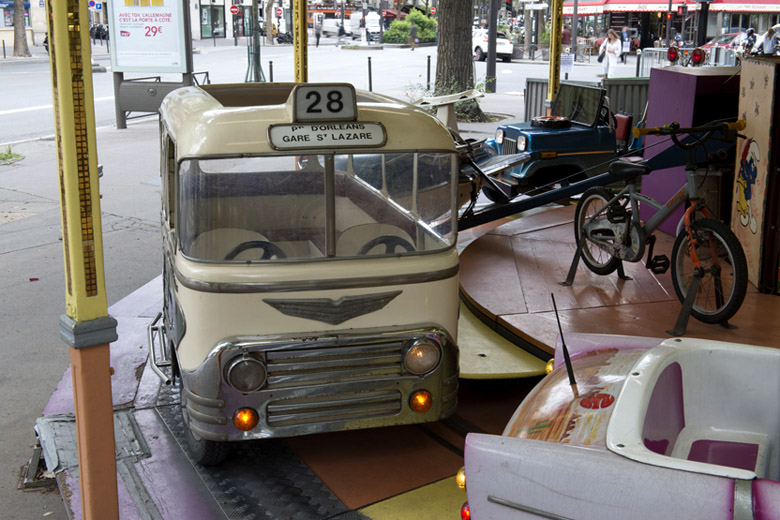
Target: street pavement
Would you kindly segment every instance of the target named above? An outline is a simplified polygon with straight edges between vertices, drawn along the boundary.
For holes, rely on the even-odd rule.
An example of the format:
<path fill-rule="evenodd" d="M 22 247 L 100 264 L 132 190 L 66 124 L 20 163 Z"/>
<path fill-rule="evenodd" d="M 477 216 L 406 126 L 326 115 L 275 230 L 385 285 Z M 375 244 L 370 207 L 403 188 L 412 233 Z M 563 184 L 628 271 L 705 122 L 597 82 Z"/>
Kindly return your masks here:
<path fill-rule="evenodd" d="M 21 160 L 0 167 L 0 307 L 3 311 L 0 317 L 4 338 L 0 368 L 0 433 L 0 501 L 4 505 L 0 517 L 10 520 L 43 518 L 57 520 L 67 519 L 57 488 L 24 492 L 19 490 L 20 470 L 30 458 L 35 441 L 34 424 L 69 364 L 69 348 L 60 340 L 58 318 L 64 311 L 64 280 L 55 140 L 50 136 L 13 143 L 12 151 L 24 156 Z M 104 171 L 100 183 L 106 288 L 109 305 L 118 301 L 161 273 L 159 218 L 159 148 L 155 116 L 130 123 L 127 129 L 119 130 L 113 125 L 104 125 L 97 129 L 98 156 Z M 546 63 L 497 64 L 499 92 L 487 95 L 479 102 L 485 112 L 504 115 L 503 121 L 460 124 L 464 136 L 491 137 L 499 124 L 523 118 L 522 83 L 517 80 L 523 70 L 535 77 L 546 77 Z M 333 65 L 346 58 L 348 51 L 334 48 L 335 38 L 322 38 L 319 50 L 310 46 L 310 81 L 350 81 L 354 76 Z M 244 51 L 230 50 L 233 40 L 206 40 L 195 43 L 197 62 L 208 56 L 222 62 L 234 51 L 239 59 L 238 65 L 215 69 L 211 81 L 240 81 L 246 63 Z M 424 68 L 409 72 L 394 70 L 378 71 L 373 90 L 401 97 L 410 81 L 425 82 Z M 43 47 L 33 47 L 33 58 L 8 58 L 0 64 L 0 82 L 12 65 L 18 71 L 27 62 L 48 60 Z M 593 80 L 600 71 L 601 64 L 576 64 L 574 78 Z M 93 58 L 98 66 L 111 67 L 106 47 L 93 44 Z M 382 51 L 386 57 L 411 58 L 411 50 L 388 47 Z M 276 81 L 291 81 L 286 62 L 279 61 Z M 415 56 L 420 61 L 420 54 L 435 56 L 435 47 L 418 47 Z M 290 49 L 264 49 L 267 56 L 284 51 L 290 56 Z M 476 64 L 477 72 L 484 71 L 484 64 Z M 23 105 L 23 93 L 15 93 Z M 365 83 L 362 70 L 359 81 Z"/>

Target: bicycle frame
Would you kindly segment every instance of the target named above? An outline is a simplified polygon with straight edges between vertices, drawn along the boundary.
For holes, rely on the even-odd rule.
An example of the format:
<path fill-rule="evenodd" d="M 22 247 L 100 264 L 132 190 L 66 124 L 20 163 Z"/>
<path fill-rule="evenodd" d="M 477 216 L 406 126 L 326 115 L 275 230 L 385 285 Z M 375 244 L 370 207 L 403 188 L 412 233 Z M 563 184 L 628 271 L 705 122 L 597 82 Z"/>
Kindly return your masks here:
<path fill-rule="evenodd" d="M 711 213 L 699 196 L 695 176 L 695 169 L 691 167 L 686 167 L 686 183 L 671 197 L 664 204 L 650 197 L 636 191 L 636 181 L 633 179 L 602 208 L 588 219 L 587 224 L 591 223 L 605 212 L 607 208 L 618 202 L 622 197 L 627 196 L 629 200 L 632 214 L 631 224 L 639 224 L 645 232 L 645 236 L 653 233 L 658 227 L 663 222 L 682 204 L 688 201 L 693 202 L 686 210 L 683 217 L 684 228 L 690 233 L 690 224 L 694 213 L 699 209 L 706 218 L 711 218 Z M 639 202 L 649 205 L 657 211 L 647 222 L 642 225 L 639 215 Z M 696 268 L 700 267 L 700 263 L 695 251 L 691 251 L 692 262 Z M 691 241 L 696 237 L 690 236 Z M 646 240 L 643 236 L 642 241 Z"/>

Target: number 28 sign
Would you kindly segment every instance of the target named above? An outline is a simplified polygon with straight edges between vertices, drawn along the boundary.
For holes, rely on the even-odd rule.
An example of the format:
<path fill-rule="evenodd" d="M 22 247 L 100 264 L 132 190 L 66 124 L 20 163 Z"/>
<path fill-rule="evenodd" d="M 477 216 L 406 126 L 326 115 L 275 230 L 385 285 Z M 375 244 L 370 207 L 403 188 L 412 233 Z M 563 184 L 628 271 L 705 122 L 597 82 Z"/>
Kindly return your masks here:
<path fill-rule="evenodd" d="M 357 121 L 357 108 L 354 87 L 349 84 L 300 84 L 295 87 L 293 98 L 295 123 L 270 125 L 268 135 L 268 140 L 271 147 L 278 150 L 307 149 L 323 149 L 369 147 L 382 147 L 386 141 L 386 133 L 382 123 Z"/>
<path fill-rule="evenodd" d="M 295 120 L 299 122 L 324 121 L 354 121 L 357 117 L 356 98 L 353 85 L 348 84 L 302 84 L 295 87 L 294 104 Z"/>

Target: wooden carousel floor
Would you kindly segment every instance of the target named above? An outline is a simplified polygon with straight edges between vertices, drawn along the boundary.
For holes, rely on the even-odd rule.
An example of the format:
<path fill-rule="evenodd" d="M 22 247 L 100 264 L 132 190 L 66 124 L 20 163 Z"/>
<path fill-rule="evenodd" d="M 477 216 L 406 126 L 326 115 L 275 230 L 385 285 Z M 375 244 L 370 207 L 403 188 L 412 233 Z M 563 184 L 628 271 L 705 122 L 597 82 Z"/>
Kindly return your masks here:
<path fill-rule="evenodd" d="M 606 276 L 595 275 L 580 261 L 573 285 L 568 288 L 558 284 L 566 278 L 576 248 L 573 233 L 574 205 L 548 210 L 507 222 L 474 240 L 461 253 L 461 292 L 466 303 L 479 316 L 502 335 L 516 337 L 539 355 L 553 352 L 558 330 L 551 297 L 554 293 L 563 331 L 619 334 L 665 338 L 676 322 L 681 306 L 675 295 L 669 271 L 662 275 L 654 275 L 641 263 L 624 263 L 626 273 L 633 280 L 620 280 L 616 273 Z M 689 319 L 686 336 L 775 347 L 780 336 L 780 297 L 761 293 L 750 285 L 746 298 L 740 310 L 730 322 L 735 328 L 704 324 L 693 318 Z M 654 253 L 670 256 L 674 238 L 659 231 Z"/>

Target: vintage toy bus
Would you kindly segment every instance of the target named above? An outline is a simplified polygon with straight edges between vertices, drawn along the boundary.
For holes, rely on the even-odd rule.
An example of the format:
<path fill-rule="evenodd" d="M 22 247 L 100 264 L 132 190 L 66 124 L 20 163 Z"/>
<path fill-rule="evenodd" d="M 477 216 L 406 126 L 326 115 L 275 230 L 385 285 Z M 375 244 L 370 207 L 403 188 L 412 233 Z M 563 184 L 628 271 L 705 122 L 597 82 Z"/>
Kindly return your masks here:
<path fill-rule="evenodd" d="M 343 84 L 235 84 L 185 87 L 168 94 L 160 109 L 164 305 L 161 324 L 150 325 L 150 341 L 158 366 L 170 359 L 172 376 L 180 378 L 181 405 L 187 440 L 194 461 L 213 465 L 224 459 L 231 441 L 310 434 L 320 432 L 437 421 L 453 413 L 457 403 L 458 360 L 457 337 L 459 263 L 456 248 L 458 158 L 452 136 L 438 120 L 412 105 Z"/>

